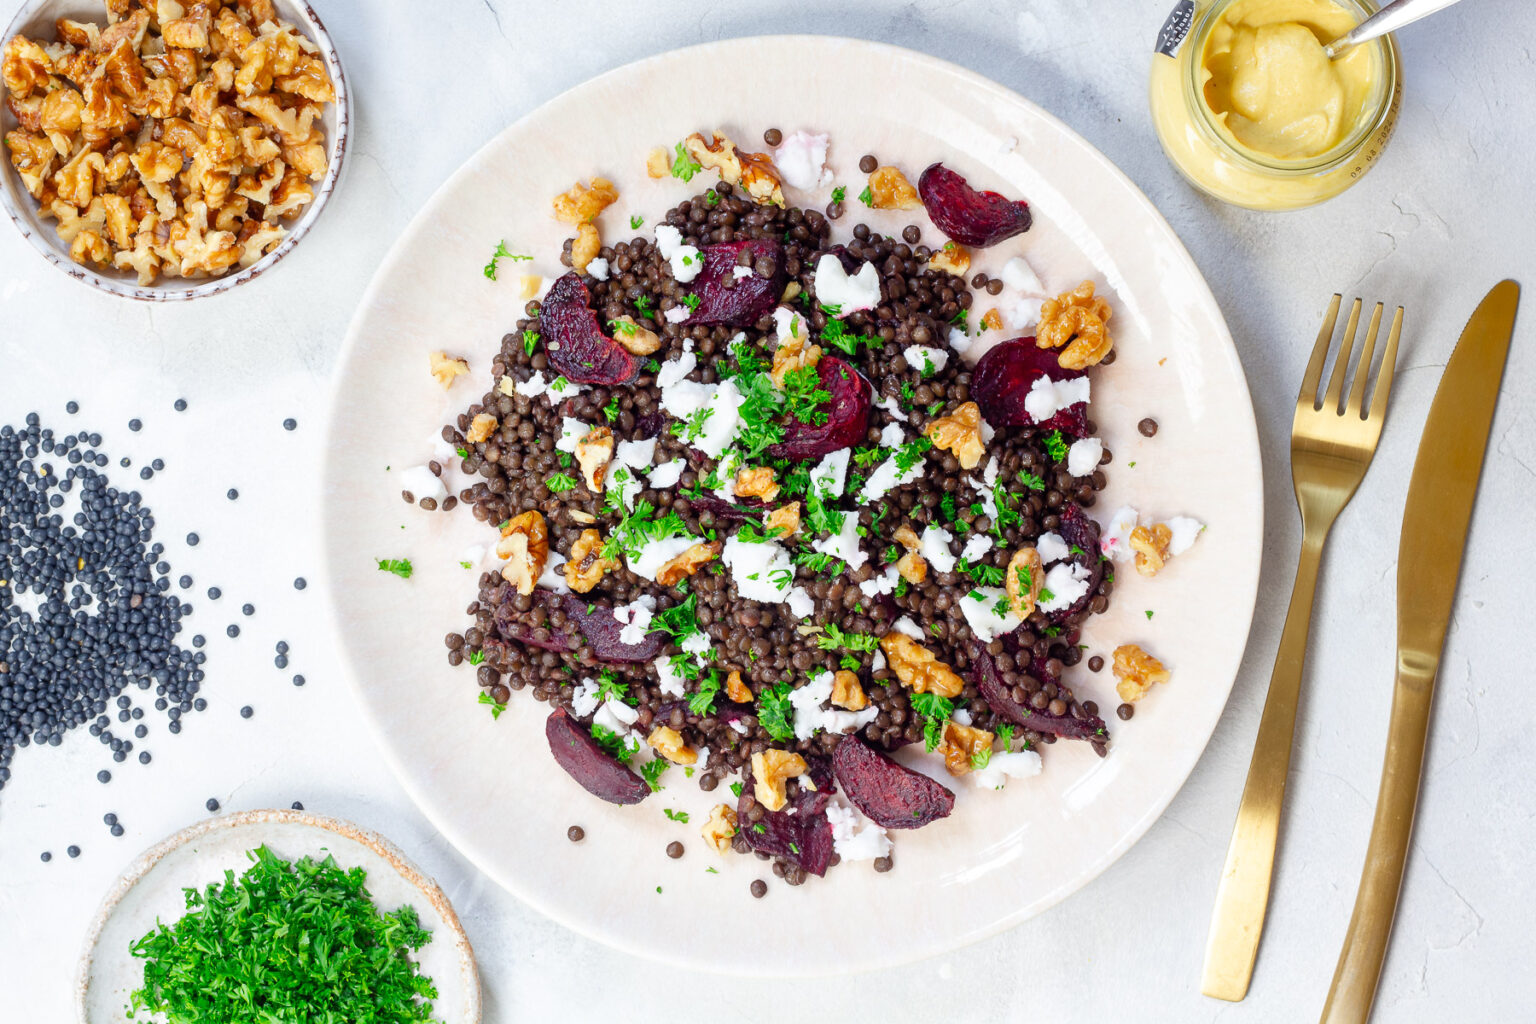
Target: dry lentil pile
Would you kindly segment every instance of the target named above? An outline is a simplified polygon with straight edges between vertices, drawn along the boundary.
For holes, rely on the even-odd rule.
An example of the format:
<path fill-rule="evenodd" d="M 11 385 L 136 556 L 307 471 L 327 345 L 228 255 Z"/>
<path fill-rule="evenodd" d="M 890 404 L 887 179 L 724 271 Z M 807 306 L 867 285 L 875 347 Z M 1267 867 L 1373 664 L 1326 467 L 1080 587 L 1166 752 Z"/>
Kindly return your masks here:
<path fill-rule="evenodd" d="M 972 477 L 951 452 L 919 443 L 924 469 L 914 482 L 892 488 L 880 501 L 860 504 L 857 491 L 891 450 L 882 446 L 882 431 L 897 422 L 909 441 L 970 398 L 971 370 L 957 357 L 938 368 L 910 366 L 902 350 L 910 344 L 944 346 L 949 327 L 970 315 L 973 287 L 997 294 L 999 283 L 980 275 L 968 282 L 928 264 L 933 251 L 914 224 L 892 239 L 857 223 L 848 242 L 834 245 L 827 213 L 753 204 L 725 182 L 668 210 L 664 220 L 695 247 L 755 238 L 782 240 L 787 298 L 828 353 L 847 361 L 874 386 L 866 435 L 854 446 L 844 498 L 826 507 L 857 515 L 862 548 L 871 556 L 857 569 L 810 549 L 818 533 L 813 514 L 787 542 L 815 611 L 801 619 L 785 605 L 744 600 L 718 558 L 672 588 L 633 573 L 621 559 L 584 598 L 590 611 L 655 598 L 658 619 L 686 604 L 709 645 L 712 682 L 735 670 L 753 694 L 751 705 L 710 695 L 693 679 L 687 701 L 663 693 L 650 663 L 608 663 L 593 650 L 567 608 L 540 589 L 525 595 L 495 572 L 482 573 L 467 628 L 444 637 L 450 664 L 471 663 L 484 701 L 504 704 L 515 690 L 572 711 L 579 682 L 596 677 L 634 708 L 638 733 L 668 724 L 691 746 L 710 751 L 694 775 L 707 792 L 746 770 L 752 754 L 772 747 L 825 756 L 843 739 L 834 732 L 786 739 L 781 714 L 785 693 L 821 670 L 853 669 L 878 715 L 858 733 L 878 750 L 924 741 L 925 719 L 873 644 L 904 617 L 921 626 L 924 645 L 968 681 L 952 706 L 968 711 L 975 726 L 991 731 L 1003 725 L 970 679 L 972 633 L 959 599 L 981 582 L 1000 587 L 1012 553 L 1095 501 L 1106 480 L 1102 469 L 1074 479 L 1055 440 L 1034 429 L 999 430 L 986 447 L 998 464 L 995 517 L 978 501 Z M 489 390 L 441 432 L 474 482 L 443 504 L 462 502 L 491 527 L 536 509 L 548 525 L 550 551 L 566 555 L 585 528 L 610 536 L 624 517 L 583 484 L 569 457 L 556 447 L 565 417 L 610 427 L 617 442 L 657 438 L 653 464 L 688 461 L 674 488 L 640 488 L 634 500 L 656 518 L 676 514 L 692 536 L 725 539 L 749 513 L 754 525 L 768 508 L 806 501 L 809 461 L 754 460 L 773 469 L 782 489 L 769 507 L 734 508 L 711 495 L 715 465 L 673 430 L 656 379 L 659 365 L 693 351 L 699 364 L 689 378 L 711 385 L 773 357 L 776 327 L 771 316 L 743 329 L 670 322 L 665 313 L 693 301 L 692 286 L 679 283 L 655 242 L 641 237 L 601 249 L 608 279 L 582 278 L 601 324 L 629 317 L 660 335 L 661 345 L 631 385 L 590 387 L 571 398 L 510 393 L 496 383 L 553 374 L 539 302 L 530 302 L 490 367 Z M 1077 642 L 1081 620 L 1108 607 L 1113 574 L 1099 575 L 1091 592 L 1064 613 L 1035 612 L 1011 635 L 985 644 L 1014 700 L 1045 714 L 1087 721 L 1098 708 L 1076 701 L 1060 677 L 1082 657 Z M 884 574 L 904 550 L 895 535 L 904 525 L 919 534 L 930 524 L 951 531 L 956 556 L 970 537 L 987 534 L 995 543 L 978 559 L 872 597 L 857 586 Z M 881 304 L 837 320 L 815 300 L 816 260 L 827 251 L 877 267 Z M 1053 733 L 1020 728 L 1013 736 L 1014 750 L 1053 743 Z M 465 439 L 480 413 L 495 415 L 498 428 L 482 441 Z M 805 869 L 779 858 L 773 872 L 793 884 L 804 881 Z M 742 829 L 761 818 L 747 783 Z M 1102 727 L 1085 736 L 1101 755 L 1108 737 Z M 572 637 L 573 651 L 542 649 L 540 643 Z M 855 339 L 851 350 L 828 341 L 829 334 Z M 778 268 L 752 264 L 748 269 L 767 278 Z M 744 835 L 735 836 L 736 851 L 752 851 Z M 549 485 L 573 477 L 574 487 Z"/>

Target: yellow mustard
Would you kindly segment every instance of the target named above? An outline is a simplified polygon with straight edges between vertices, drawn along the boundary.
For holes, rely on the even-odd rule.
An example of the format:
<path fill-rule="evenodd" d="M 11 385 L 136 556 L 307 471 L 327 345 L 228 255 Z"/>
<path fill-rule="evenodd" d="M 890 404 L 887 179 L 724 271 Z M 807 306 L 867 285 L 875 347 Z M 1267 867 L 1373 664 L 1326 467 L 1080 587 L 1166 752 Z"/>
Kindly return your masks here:
<path fill-rule="evenodd" d="M 1288 209 L 1309 205 L 1338 194 L 1365 173 L 1380 154 L 1394 127 L 1401 92 L 1396 44 L 1389 37 L 1359 46 L 1330 62 L 1323 47 L 1375 9 L 1365 0 L 1212 0 L 1197 8 L 1184 0 L 1165 26 L 1151 72 L 1150 102 L 1158 137 L 1173 163 L 1197 186 L 1224 201 L 1259 209 Z"/>

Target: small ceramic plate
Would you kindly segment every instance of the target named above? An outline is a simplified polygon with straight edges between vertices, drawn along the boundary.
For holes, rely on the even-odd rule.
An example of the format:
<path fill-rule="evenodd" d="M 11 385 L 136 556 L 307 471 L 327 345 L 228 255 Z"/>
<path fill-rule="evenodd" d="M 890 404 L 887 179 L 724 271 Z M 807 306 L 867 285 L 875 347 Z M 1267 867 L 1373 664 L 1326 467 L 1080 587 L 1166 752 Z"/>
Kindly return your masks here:
<path fill-rule="evenodd" d="M 1122 854 L 1157 818 L 1193 768 L 1224 706 L 1245 645 L 1256 592 L 1262 533 L 1261 475 L 1256 430 L 1244 376 L 1225 324 L 1204 280 L 1165 221 L 1127 178 L 1063 124 L 1010 91 L 949 63 L 888 46 L 834 38 L 770 37 L 724 41 L 658 56 L 601 76 L 535 110 L 490 142 L 442 187 L 394 246 L 361 303 L 337 369 L 325 477 L 325 546 L 339 637 L 366 715 L 406 787 L 443 834 L 488 874 L 533 905 L 577 930 L 636 953 L 696 967 L 764 974 L 829 973 L 887 965 L 943 952 L 1016 924 L 1077 890 Z M 931 245 L 939 236 L 922 211 L 870 211 L 858 202 L 862 153 L 917 174 L 938 159 L 980 187 L 1028 199 L 1036 220 L 1031 230 L 980 253 L 973 273 L 1022 254 L 1053 294 L 1091 278 L 1113 306 L 1116 361 L 1094 371 L 1092 416 L 1114 457 L 1093 515 L 1102 522 L 1122 503 L 1158 519 L 1189 514 L 1209 525 L 1197 544 L 1152 580 L 1121 564 L 1110 610 L 1087 623 L 1084 659 L 1135 641 L 1165 661 L 1173 676 L 1120 723 L 1111 671 L 1070 670 L 1074 693 L 1097 702 L 1113 731 L 1108 758 L 1070 741 L 1044 748 L 1044 774 L 991 793 L 960 779 L 953 816 L 896 838 L 894 871 L 879 875 L 866 863 L 843 864 L 797 888 L 780 884 L 755 857 L 713 855 L 698 836 L 699 823 L 726 792 L 704 793 L 674 768 L 663 791 L 635 807 L 613 807 L 588 795 L 552 761 L 541 726 L 549 708 L 518 692 L 498 720 L 478 703 L 474 670 L 445 664 L 444 633 L 464 630 L 480 567 L 473 562 L 496 535 L 466 512 L 427 512 L 401 502 L 401 472 L 437 456 L 441 427 L 489 388 L 491 361 L 522 312 L 518 275 L 557 276 L 565 228 L 550 216 L 550 199 L 582 178 L 609 177 L 622 194 L 598 221 L 607 242 L 650 233 L 671 206 L 716 181 L 713 171 L 690 183 L 646 177 L 646 151 L 714 127 L 753 150 L 768 127 L 830 132 L 835 182 L 847 187 L 847 213 L 833 224 L 833 240 L 846 240 L 860 220 L 887 234 L 917 223 Z M 428 353 L 440 349 L 468 359 L 473 371 L 446 394 L 428 374 Z M 481 271 L 500 239 L 533 262 L 503 262 L 496 282 Z M 379 558 L 411 558 L 416 572 L 407 580 L 378 571 Z M 788 195 L 793 204 L 820 210 L 831 198 L 828 190 Z M 1151 415 L 1161 426 L 1154 438 L 1140 436 L 1136 423 Z M 748 885 L 766 876 L 769 897 L 754 901 Z M 688 851 L 675 861 L 663 852 L 673 839 Z M 578 846 L 565 839 L 571 824 L 586 829 Z M 689 812 L 691 825 L 667 819 L 664 810 Z"/>
<path fill-rule="evenodd" d="M 416 909 L 422 927 L 431 932 L 432 940 L 413 954 L 423 973 L 432 979 L 438 991 L 433 1018 L 448 1024 L 477 1024 L 481 1015 L 479 978 L 472 948 L 445 894 L 386 838 L 347 822 L 300 811 L 274 809 L 243 812 L 207 819 L 170 836 L 143 853 L 114 884 L 88 930 L 77 986 L 77 1018 L 80 1024 L 105 1024 L 124 1020 L 130 994 L 143 984 L 143 961 L 130 955 L 130 945 L 154 928 L 157 920 L 168 925 L 185 914 L 184 887 L 200 888 L 221 880 L 226 869 L 241 874 L 252 865 L 246 853 L 263 844 L 285 859 L 331 854 L 342 869 L 361 867 L 367 872 L 366 887 L 381 910 L 391 911 L 407 903 Z M 150 1023 L 162 1017 L 141 1015 L 135 1019 Z"/>

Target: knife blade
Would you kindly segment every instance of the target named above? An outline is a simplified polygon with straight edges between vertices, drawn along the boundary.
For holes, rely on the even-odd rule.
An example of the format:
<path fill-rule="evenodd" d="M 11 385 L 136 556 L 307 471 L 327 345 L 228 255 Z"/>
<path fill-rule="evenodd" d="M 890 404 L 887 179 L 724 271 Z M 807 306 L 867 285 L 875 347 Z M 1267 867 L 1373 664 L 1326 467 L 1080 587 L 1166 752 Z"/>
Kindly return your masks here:
<path fill-rule="evenodd" d="M 1411 837 L 1436 674 L 1455 595 L 1466 539 L 1516 316 L 1520 286 L 1505 279 L 1485 296 L 1462 331 L 1433 399 L 1412 474 L 1405 508 L 1398 563 L 1398 654 L 1387 746 L 1372 831 L 1353 913 L 1322 1017 L 1323 1024 L 1361 1024 L 1368 1019 L 1386 952 Z"/>

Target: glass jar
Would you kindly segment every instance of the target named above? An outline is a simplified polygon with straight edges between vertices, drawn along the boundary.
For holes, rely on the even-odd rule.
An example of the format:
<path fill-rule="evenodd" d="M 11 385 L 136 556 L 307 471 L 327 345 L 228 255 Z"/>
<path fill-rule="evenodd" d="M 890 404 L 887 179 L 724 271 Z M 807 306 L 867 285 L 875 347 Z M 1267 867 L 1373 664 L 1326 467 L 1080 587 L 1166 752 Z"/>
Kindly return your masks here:
<path fill-rule="evenodd" d="M 1369 86 L 1353 124 L 1338 142 L 1317 156 L 1295 159 L 1275 157 L 1242 144 L 1220 121 L 1205 95 L 1207 47 L 1213 31 L 1232 6 L 1252 0 L 1180 0 L 1161 31 L 1151 67 L 1149 97 L 1153 122 L 1164 151 L 1178 170 L 1196 187 L 1225 202 L 1257 210 L 1300 209 L 1340 194 L 1367 172 L 1382 153 L 1395 127 L 1401 102 L 1400 51 L 1391 35 L 1362 44 L 1370 56 Z M 1377 9 L 1370 0 L 1332 0 L 1358 23 Z M 1271 6 L 1283 10 L 1286 0 L 1275 0 Z"/>

